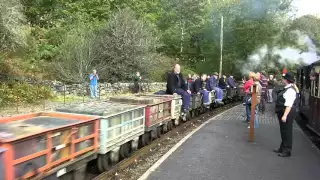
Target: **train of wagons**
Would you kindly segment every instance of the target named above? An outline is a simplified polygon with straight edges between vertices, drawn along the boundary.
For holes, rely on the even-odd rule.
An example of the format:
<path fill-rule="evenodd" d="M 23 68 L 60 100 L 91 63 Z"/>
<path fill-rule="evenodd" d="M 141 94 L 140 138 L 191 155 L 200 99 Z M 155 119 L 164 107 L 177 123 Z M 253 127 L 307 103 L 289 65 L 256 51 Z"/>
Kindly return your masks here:
<path fill-rule="evenodd" d="M 299 109 L 300 115 L 302 115 L 302 119 L 304 119 L 304 125 L 319 136 L 320 136 L 320 92 L 319 88 L 320 80 L 319 76 L 320 74 L 320 61 L 317 61 L 309 65 L 299 68 L 298 67 L 297 74 L 297 84 L 300 90 Z"/>
<path fill-rule="evenodd" d="M 210 110 L 202 105 L 201 95 L 196 94 L 192 95 L 188 118 L 181 118 L 180 116 L 182 102 L 180 96 L 176 95 L 171 95 L 137 94 L 139 95 L 123 96 L 114 97 L 107 101 L 92 101 L 84 103 L 63 106 L 51 112 L 43 112 L 0 118 L 0 180 L 29 179 L 39 179 L 54 180 L 52 179 L 82 180 L 86 179 L 87 168 L 93 164 L 99 172 L 107 171 L 111 167 L 123 159 L 128 157 L 138 149 L 149 144 L 153 140 L 160 137 L 164 133 L 168 132 L 174 127 L 193 117 Z M 242 99 L 241 87 L 224 90 L 224 99 L 225 104 Z M 215 102 L 215 94 L 213 90 L 210 94 L 211 109 L 219 106 Z"/>

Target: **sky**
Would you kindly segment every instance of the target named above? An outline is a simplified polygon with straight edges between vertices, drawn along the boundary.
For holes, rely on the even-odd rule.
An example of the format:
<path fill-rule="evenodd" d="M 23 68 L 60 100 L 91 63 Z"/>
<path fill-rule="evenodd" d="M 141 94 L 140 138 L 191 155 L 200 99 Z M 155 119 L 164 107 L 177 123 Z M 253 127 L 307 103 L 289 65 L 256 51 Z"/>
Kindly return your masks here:
<path fill-rule="evenodd" d="M 293 6 L 298 9 L 297 10 L 296 16 L 299 17 L 308 14 L 316 15 L 320 15 L 320 0 L 294 0 L 293 2 Z"/>

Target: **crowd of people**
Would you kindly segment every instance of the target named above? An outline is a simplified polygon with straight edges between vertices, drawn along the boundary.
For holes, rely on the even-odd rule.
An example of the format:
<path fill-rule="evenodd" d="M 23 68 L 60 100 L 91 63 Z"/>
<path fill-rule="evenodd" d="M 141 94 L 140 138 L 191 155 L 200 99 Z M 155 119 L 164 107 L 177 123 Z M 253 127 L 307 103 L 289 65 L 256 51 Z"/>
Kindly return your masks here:
<path fill-rule="evenodd" d="M 290 109 L 294 109 L 296 97 L 299 91 L 295 84 L 295 80 L 293 75 L 285 70 L 282 75 L 282 82 L 286 86 L 275 94 L 274 90 L 277 81 L 271 73 L 267 79 L 265 71 L 255 73 L 251 71 L 246 78 L 242 80 L 243 86 L 243 91 L 245 95 L 243 105 L 245 106 L 246 116 L 246 123 L 250 123 L 251 113 L 251 104 L 253 85 L 256 87 L 256 96 L 254 128 L 258 128 L 259 124 L 259 110 L 264 113 L 266 103 L 271 103 L 275 102 L 275 112 L 278 118 L 280 127 L 281 141 L 280 147 L 274 150 L 279 156 L 286 157 L 291 156 L 292 142 L 292 124 L 295 117 L 295 111 Z M 158 92 L 164 94 L 178 94 L 182 96 L 182 115 L 188 112 L 190 108 L 190 102 L 191 94 L 201 94 L 203 103 L 208 108 L 210 104 L 209 99 L 209 91 L 215 91 L 215 101 L 219 104 L 223 104 L 222 100 L 223 98 L 223 89 L 230 88 L 236 88 L 235 80 L 232 75 L 219 77 L 217 71 L 212 74 L 201 74 L 201 76 L 194 74 L 193 75 L 189 74 L 185 82 L 179 64 L 175 64 L 172 71 L 167 74 L 167 80 L 166 91 Z M 99 79 L 98 75 L 94 69 L 93 73 L 89 75 L 90 83 L 90 95 L 92 98 L 97 97 L 97 82 Z M 137 72 L 134 79 L 134 85 L 136 93 L 140 91 L 139 81 L 141 80 L 140 72 Z"/>
<path fill-rule="evenodd" d="M 167 80 L 167 87 L 166 94 L 172 94 L 176 93 L 182 96 L 183 106 L 182 112 L 185 113 L 189 110 L 190 106 L 190 102 L 191 94 L 201 94 L 203 99 L 203 103 L 208 109 L 210 104 L 209 99 L 209 92 L 214 90 L 216 95 L 215 100 L 217 104 L 223 104 L 222 100 L 223 98 L 223 89 L 229 88 L 236 88 L 234 77 L 231 75 L 227 78 L 224 74 L 220 79 L 217 72 L 213 73 L 212 75 L 208 74 L 204 74 L 204 73 L 200 75 L 194 74 L 193 75 L 189 74 L 187 80 L 185 81 L 181 73 L 180 65 L 176 64 L 173 69 L 173 71 L 168 73 Z"/>
<path fill-rule="evenodd" d="M 243 87 L 243 91 L 245 94 L 244 103 L 246 111 L 246 118 L 245 122 L 247 123 L 250 121 L 251 111 L 251 101 L 252 85 L 255 84 L 256 86 L 257 101 L 255 109 L 255 120 L 254 127 L 257 128 L 258 126 L 258 122 L 259 112 L 260 110 L 263 114 L 265 111 L 265 103 L 273 103 L 274 96 L 274 89 L 276 82 L 276 80 L 272 74 L 269 75 L 269 78 L 266 78 L 266 73 L 264 72 L 259 72 L 255 73 L 253 72 L 249 72 L 247 80 L 243 79 L 244 86 Z M 250 128 L 249 125 L 248 128 Z"/>
<path fill-rule="evenodd" d="M 273 150 L 276 154 L 277 152 L 279 157 L 287 157 L 291 156 L 292 144 L 292 131 L 293 121 L 296 115 L 295 108 L 297 104 L 296 100 L 299 93 L 299 91 L 295 83 L 294 75 L 284 69 L 282 76 L 282 83 L 284 84 L 284 88 L 280 89 L 276 94 L 277 94 L 275 99 L 273 93 L 276 81 L 273 75 L 269 75 L 268 79 L 264 76 L 266 76 L 265 72 L 259 73 L 250 72 L 247 81 L 243 80 L 244 85 L 243 89 L 245 93 L 245 98 L 244 103 L 246 111 L 246 120 L 247 124 L 250 120 L 251 112 L 252 85 L 256 84 L 256 89 L 257 101 L 255 107 L 255 111 L 254 128 L 258 128 L 259 124 L 259 108 L 261 107 L 263 113 L 265 109 L 265 101 L 268 103 L 275 101 L 275 112 L 277 116 L 279 123 L 280 128 L 281 142 L 280 147 Z M 250 128 L 250 126 L 247 127 Z"/>

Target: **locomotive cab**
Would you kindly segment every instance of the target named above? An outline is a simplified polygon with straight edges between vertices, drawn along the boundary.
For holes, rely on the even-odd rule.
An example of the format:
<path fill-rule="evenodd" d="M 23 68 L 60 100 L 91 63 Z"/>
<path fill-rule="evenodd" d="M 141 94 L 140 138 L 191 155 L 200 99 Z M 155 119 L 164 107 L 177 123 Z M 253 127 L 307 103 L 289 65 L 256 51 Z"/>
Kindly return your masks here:
<path fill-rule="evenodd" d="M 306 126 L 311 130 L 320 135 L 320 110 L 319 112 L 320 106 L 320 93 L 319 89 L 320 79 L 319 77 L 320 73 L 320 61 L 318 61 L 310 65 L 304 67 L 298 70 L 299 77 L 297 83 L 297 84 L 301 91 L 300 98 L 300 114 L 302 118 L 306 120 Z"/>

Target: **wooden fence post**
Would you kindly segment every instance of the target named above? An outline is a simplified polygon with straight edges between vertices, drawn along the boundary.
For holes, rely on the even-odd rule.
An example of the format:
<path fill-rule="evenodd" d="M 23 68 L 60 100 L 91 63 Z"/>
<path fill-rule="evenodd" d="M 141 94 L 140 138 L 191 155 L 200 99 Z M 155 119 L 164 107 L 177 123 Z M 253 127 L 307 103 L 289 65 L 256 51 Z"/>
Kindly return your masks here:
<path fill-rule="evenodd" d="M 250 120 L 249 137 L 249 141 L 252 142 L 254 141 L 254 126 L 255 116 L 255 112 L 257 101 L 256 86 L 255 83 L 252 87 L 252 91 L 250 92 L 252 92 L 251 101 L 251 116 Z"/>

